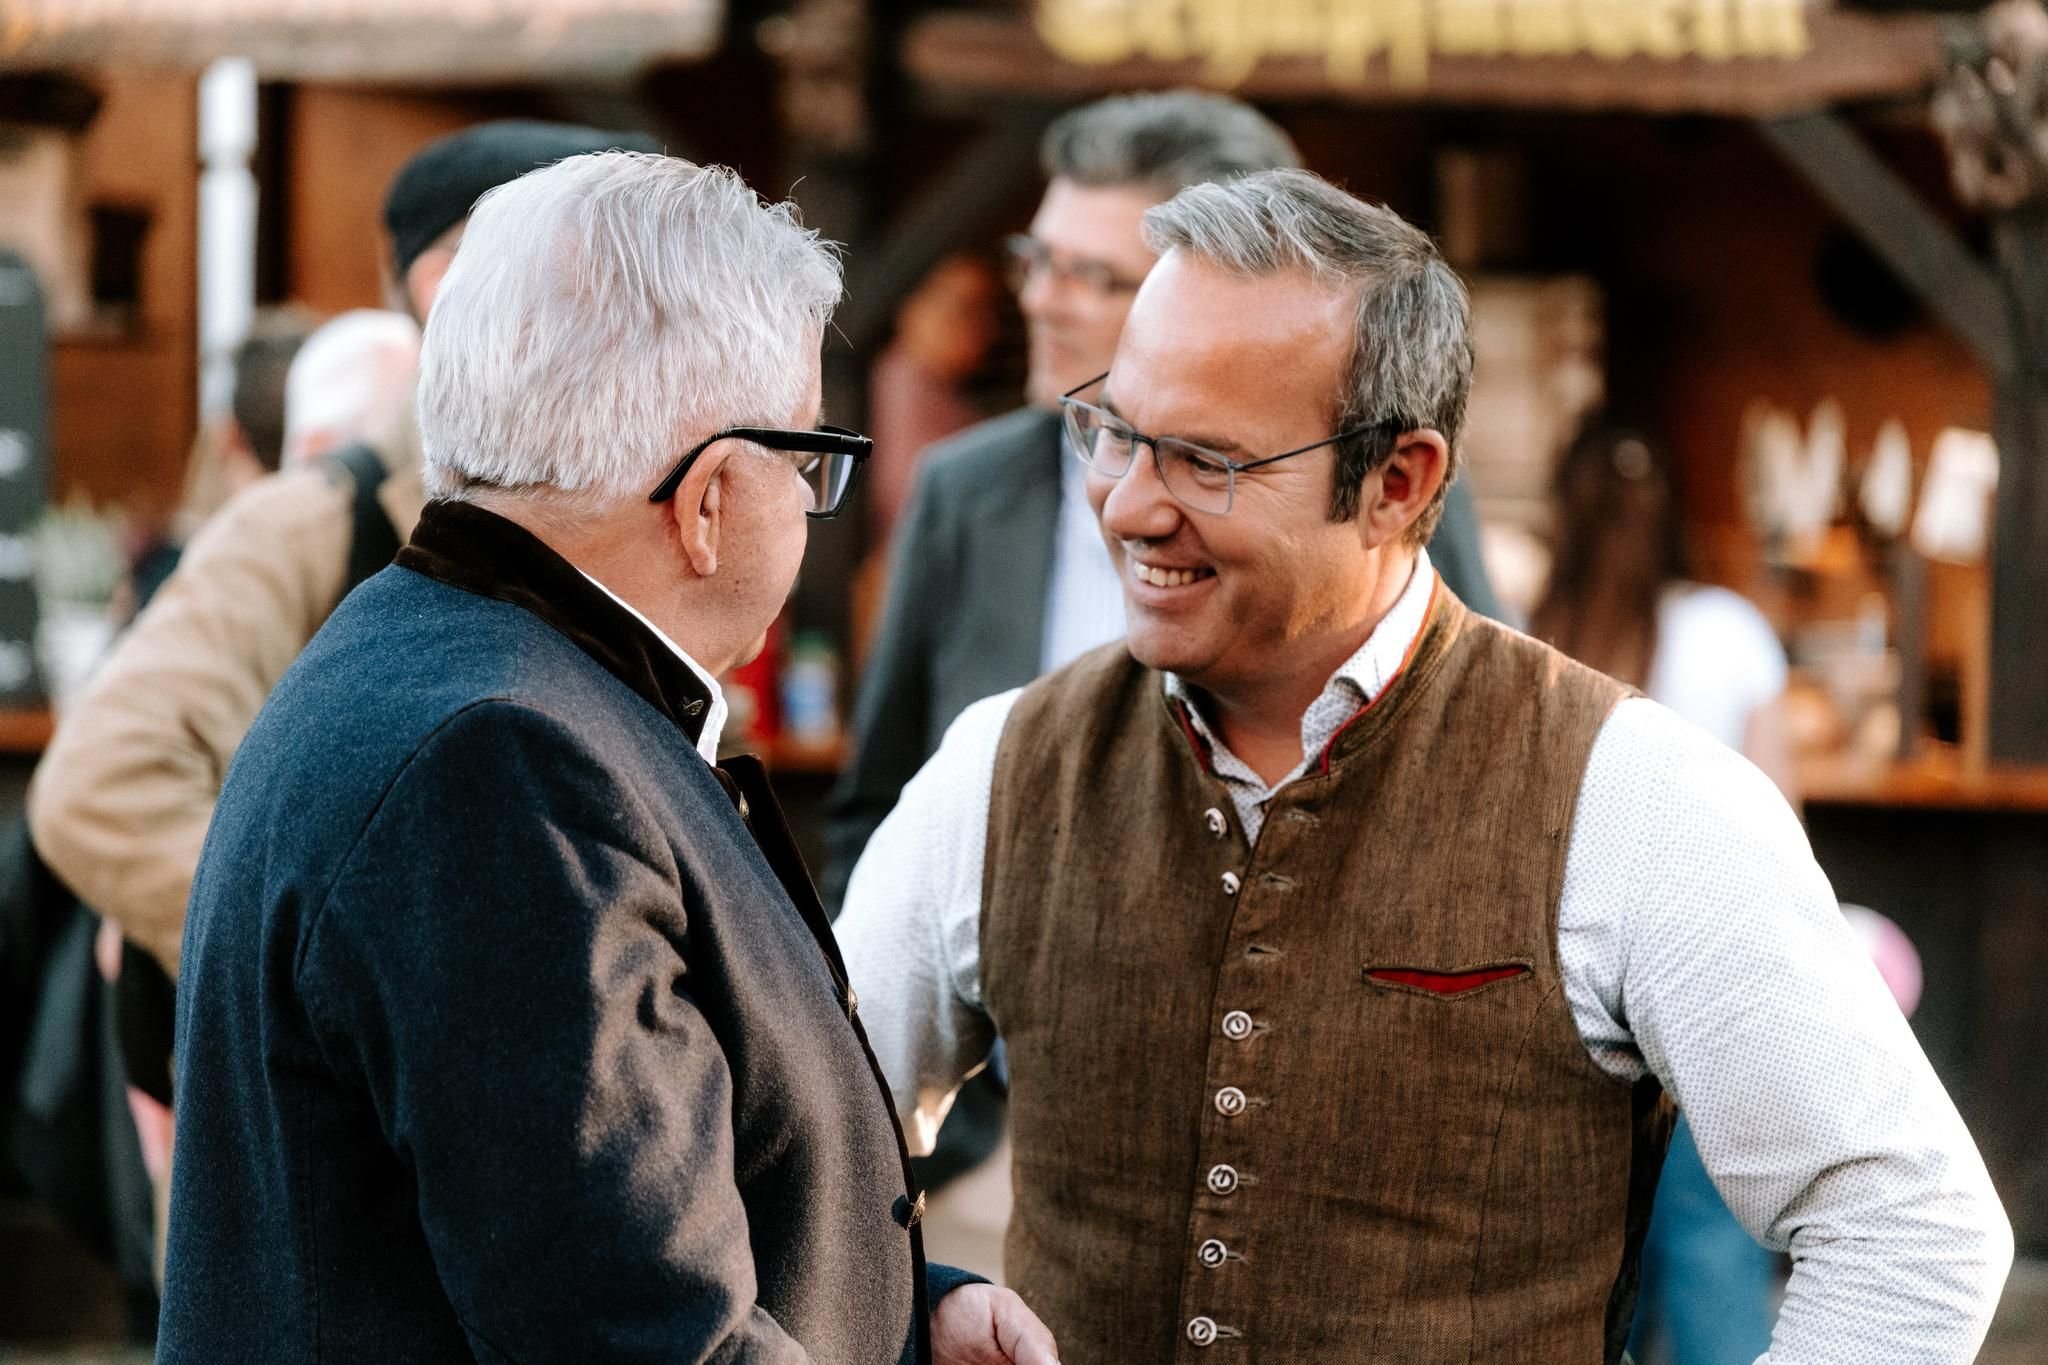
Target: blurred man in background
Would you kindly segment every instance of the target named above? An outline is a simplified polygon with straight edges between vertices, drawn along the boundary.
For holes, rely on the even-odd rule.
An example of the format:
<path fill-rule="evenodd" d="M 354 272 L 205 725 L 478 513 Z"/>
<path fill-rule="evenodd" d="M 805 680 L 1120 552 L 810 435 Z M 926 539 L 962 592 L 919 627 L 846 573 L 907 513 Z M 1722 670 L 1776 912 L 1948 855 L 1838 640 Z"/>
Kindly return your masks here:
<path fill-rule="evenodd" d="M 286 384 L 283 459 L 292 464 L 309 463 L 351 443 L 370 439 L 407 419 L 419 351 L 419 325 L 406 313 L 358 308 L 327 321 L 309 337 L 293 361 Z"/>

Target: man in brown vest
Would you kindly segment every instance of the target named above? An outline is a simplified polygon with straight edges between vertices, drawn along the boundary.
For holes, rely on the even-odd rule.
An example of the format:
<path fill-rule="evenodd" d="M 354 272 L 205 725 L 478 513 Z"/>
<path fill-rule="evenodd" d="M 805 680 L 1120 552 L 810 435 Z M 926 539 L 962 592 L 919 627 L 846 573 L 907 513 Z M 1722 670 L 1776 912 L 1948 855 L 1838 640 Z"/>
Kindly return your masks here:
<path fill-rule="evenodd" d="M 1159 263 L 1140 291 L 1109 374 L 1064 400 L 1065 419 L 1124 590 L 1129 640 L 965 713 L 867 849 L 838 926 L 863 1016 L 908 1124 L 926 1136 L 999 1031 L 1010 1051 L 1016 1198 L 1005 1269 L 1076 1362 L 1609 1362 L 1620 1359 L 1632 1311 L 1635 1252 L 1674 1098 L 1687 1106 L 1709 1171 L 1752 1233 L 1795 1258 L 1772 1361 L 1971 1360 L 2011 1262 L 2011 1233 L 1971 1140 L 1875 973 L 1856 951 L 1793 815 L 1762 774 L 1650 702 L 1461 606 L 1421 551 L 1454 468 L 1472 366 L 1465 291 L 1422 233 L 1300 171 L 1191 188 L 1146 216 Z"/>

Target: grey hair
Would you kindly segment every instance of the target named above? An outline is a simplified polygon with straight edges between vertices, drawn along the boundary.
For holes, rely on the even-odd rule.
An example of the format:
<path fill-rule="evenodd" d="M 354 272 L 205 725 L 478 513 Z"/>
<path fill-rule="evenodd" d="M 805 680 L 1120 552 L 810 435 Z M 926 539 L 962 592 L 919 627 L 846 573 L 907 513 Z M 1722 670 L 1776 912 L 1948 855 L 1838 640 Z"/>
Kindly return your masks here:
<path fill-rule="evenodd" d="M 614 151 L 571 157 L 494 189 L 479 200 L 429 316 L 422 345 L 418 407 L 427 491 L 456 500 L 493 489 L 569 494 L 587 504 L 645 495 L 687 447 L 726 424 L 785 422 L 806 396 L 824 326 L 841 296 L 841 270 L 833 247 L 800 225 L 790 204 L 765 205 L 734 171 L 658 155 Z"/>
<path fill-rule="evenodd" d="M 1250 106 L 1225 96 L 1189 90 L 1115 96 L 1066 112 L 1048 128 L 1041 142 L 1041 162 L 1047 179 L 1063 178 L 1090 187 L 1133 186 L 1151 190 L 1164 200 L 1190 186 L 1280 168 L 1301 167 L 1302 159 L 1286 133 Z"/>
<path fill-rule="evenodd" d="M 1385 207 L 1365 203 L 1304 170 L 1277 170 L 1229 182 L 1192 187 L 1144 215 L 1146 243 L 1160 254 L 1177 249 L 1236 275 L 1256 278 L 1298 271 L 1336 290 L 1355 290 L 1357 302 L 1351 360 L 1331 418 L 1339 430 L 1380 423 L 1372 432 L 1339 443 L 1330 517 L 1345 521 L 1358 515 L 1364 479 L 1390 456 L 1401 431 L 1435 429 L 1452 449 L 1443 489 L 1447 490 L 1461 466 L 1459 443 L 1471 387 L 1473 360 L 1468 293 L 1428 236 Z M 1409 530 L 1413 543 L 1426 543 L 1442 513 L 1443 490 Z"/>

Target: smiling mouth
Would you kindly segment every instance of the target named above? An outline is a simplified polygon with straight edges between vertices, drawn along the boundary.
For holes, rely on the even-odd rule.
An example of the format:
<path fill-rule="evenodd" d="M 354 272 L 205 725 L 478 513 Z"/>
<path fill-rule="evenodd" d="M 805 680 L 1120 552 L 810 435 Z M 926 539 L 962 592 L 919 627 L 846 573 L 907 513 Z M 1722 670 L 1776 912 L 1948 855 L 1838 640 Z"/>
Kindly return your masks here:
<path fill-rule="evenodd" d="M 1214 570 L 1205 568 L 1195 569 L 1179 569 L 1161 568 L 1133 562 L 1133 574 L 1139 581 L 1155 587 L 1169 588 L 1189 585 L 1202 579 L 1214 577 Z"/>

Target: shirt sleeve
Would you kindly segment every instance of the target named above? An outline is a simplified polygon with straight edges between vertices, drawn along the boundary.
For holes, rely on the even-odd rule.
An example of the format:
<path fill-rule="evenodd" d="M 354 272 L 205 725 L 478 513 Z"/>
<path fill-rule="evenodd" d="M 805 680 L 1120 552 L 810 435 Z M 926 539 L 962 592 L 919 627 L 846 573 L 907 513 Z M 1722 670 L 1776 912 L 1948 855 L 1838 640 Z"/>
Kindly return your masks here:
<path fill-rule="evenodd" d="M 480 1360 L 804 1365 L 810 1355 L 760 1306 L 748 1220 L 735 1172 L 733 1082 L 727 1052 L 696 1004 L 699 989 L 684 957 L 694 896 L 644 803 L 557 720 L 508 702 L 469 708 L 427 741 L 393 784 L 318 909 L 294 974 L 316 1037 L 334 1072 L 363 1089 L 391 1147 L 408 1169 L 437 1275 Z M 480 813 L 477 792 L 503 793 Z"/>
<path fill-rule="evenodd" d="M 1756 768 L 1652 702 L 1622 704 L 1599 735 L 1585 774 L 1560 907 L 1560 946 L 1569 999 L 1593 1059 L 1621 1080 L 1654 1072 L 1686 1112 L 1710 1177 L 1741 1224 L 1768 1246 L 1792 1253 L 1793 1270 L 1767 1360 L 1785 1365 L 1831 1362 L 1970 1362 L 1985 1335 L 2013 1255 L 2012 1234 L 1975 1145 L 1872 964 L 1857 947 L 1792 810 Z"/>
<path fill-rule="evenodd" d="M 952 582 L 954 557 L 942 514 L 943 498 L 932 493 L 932 460 L 924 461 L 889 558 L 882 619 L 860 683 L 851 723 L 852 759 L 844 776 L 831 795 L 826 830 L 826 863 L 819 889 L 825 905 L 835 914 L 842 911 L 852 868 L 926 755 L 932 708 L 930 676 L 935 604 L 929 585 Z"/>
<path fill-rule="evenodd" d="M 1013 691 L 973 704 L 950 726 L 938 752 L 903 789 L 901 800 L 873 836 L 852 875 L 842 916 L 835 927 L 865 1029 L 885 1074 L 913 1153 L 927 1153 L 961 1083 L 985 1061 L 996 1037 L 980 996 L 979 961 L 981 894 L 992 783 L 1000 736 L 1019 692 Z"/>

